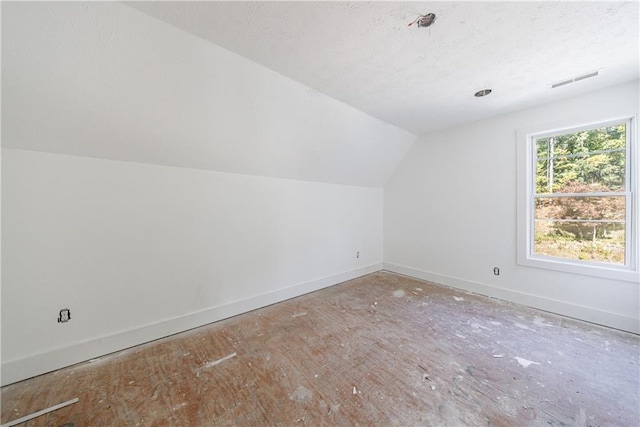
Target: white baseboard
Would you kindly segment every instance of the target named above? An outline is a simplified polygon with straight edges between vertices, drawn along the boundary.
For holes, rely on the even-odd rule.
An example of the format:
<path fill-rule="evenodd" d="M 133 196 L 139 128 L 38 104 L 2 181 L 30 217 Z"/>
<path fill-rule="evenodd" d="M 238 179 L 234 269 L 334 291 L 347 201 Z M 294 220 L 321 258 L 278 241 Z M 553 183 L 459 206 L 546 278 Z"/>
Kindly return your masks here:
<path fill-rule="evenodd" d="M 334 285 L 381 270 L 383 263 L 377 263 L 365 267 L 302 283 L 296 285 L 226 304 L 191 313 L 83 342 L 56 349 L 24 358 L 3 362 L 1 376 L 2 386 L 105 355 L 224 319 Z"/>
<path fill-rule="evenodd" d="M 638 319 L 624 316 L 590 307 L 577 305 L 532 294 L 497 287 L 481 283 L 435 273 L 411 267 L 390 263 L 384 263 L 384 270 L 435 283 L 511 302 L 581 320 L 633 333 L 640 334 L 640 323 Z"/>

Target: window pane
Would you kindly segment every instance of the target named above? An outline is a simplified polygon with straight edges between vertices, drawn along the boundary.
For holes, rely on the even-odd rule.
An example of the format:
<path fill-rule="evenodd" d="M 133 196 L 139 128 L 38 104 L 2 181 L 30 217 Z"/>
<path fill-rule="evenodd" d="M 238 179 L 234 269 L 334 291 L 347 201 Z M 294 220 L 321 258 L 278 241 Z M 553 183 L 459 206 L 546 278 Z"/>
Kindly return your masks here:
<path fill-rule="evenodd" d="M 549 142 L 550 144 L 551 137 L 546 137 L 548 138 L 540 138 L 536 139 L 536 157 L 539 158 L 543 158 L 548 157 L 549 153 Z"/>
<path fill-rule="evenodd" d="M 626 201 L 624 196 L 603 196 L 599 197 L 587 196 L 579 196 L 577 197 L 539 197 L 535 199 L 535 219 L 590 220 L 595 220 L 624 221 L 626 213 Z"/>
<path fill-rule="evenodd" d="M 625 191 L 626 146 L 625 123 L 619 125 L 550 137 L 536 139 L 536 190 L 537 194 L 548 193 L 620 192 Z"/>
<path fill-rule="evenodd" d="M 518 181 L 527 183 L 527 201 L 518 204 L 518 221 L 528 221 L 527 227 L 519 227 L 518 232 L 519 247 L 517 260 L 520 264 L 600 277 L 634 279 L 630 254 L 636 255 L 635 239 L 626 240 L 634 226 L 635 212 L 627 210 L 631 206 L 630 199 L 637 190 L 638 180 L 630 180 L 630 162 L 627 154 L 636 149 L 635 142 L 629 135 L 634 119 L 625 119 L 617 123 L 612 121 L 591 125 L 595 128 L 577 127 L 545 132 L 532 137 L 522 132 L 518 149 L 519 159 L 527 158 L 528 164 L 519 165 Z M 599 268 L 594 264 L 607 264 L 609 268 Z M 524 181 L 525 171 L 530 174 Z"/>
<path fill-rule="evenodd" d="M 548 161 L 545 159 L 538 159 L 536 163 L 536 194 L 540 194 L 551 193 L 553 192 L 550 186 L 548 165 Z"/>
<path fill-rule="evenodd" d="M 625 223 L 598 223 L 576 222 L 565 222 L 541 220 L 536 220 L 533 252 L 537 255 L 542 255 L 569 259 L 625 265 Z"/>
<path fill-rule="evenodd" d="M 553 182 L 553 193 L 571 193 L 624 191 L 625 175 L 625 151 L 581 155 L 573 157 L 561 157 L 553 158 L 553 172 L 550 177 Z M 540 172 L 549 175 L 548 171 L 541 170 Z"/>
<path fill-rule="evenodd" d="M 587 130 L 579 132 L 553 136 L 548 138 L 552 145 L 552 155 L 555 157 L 570 154 L 587 153 L 597 151 L 625 148 L 626 142 L 626 124 L 622 123 L 618 125 Z"/>

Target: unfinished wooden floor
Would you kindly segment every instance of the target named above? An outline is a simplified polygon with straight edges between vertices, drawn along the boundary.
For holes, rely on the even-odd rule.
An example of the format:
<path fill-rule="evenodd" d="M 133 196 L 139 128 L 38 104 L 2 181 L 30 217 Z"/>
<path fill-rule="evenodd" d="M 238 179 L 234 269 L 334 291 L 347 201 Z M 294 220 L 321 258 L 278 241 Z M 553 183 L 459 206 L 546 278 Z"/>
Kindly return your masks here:
<path fill-rule="evenodd" d="M 34 426 L 206 426 L 210 425 L 271 426 L 371 425 L 432 426 L 640 426 L 639 337 L 385 272 L 379 272 L 304 296 L 171 337 L 2 388 L 2 424 L 78 396 L 79 402 L 21 425 Z"/>

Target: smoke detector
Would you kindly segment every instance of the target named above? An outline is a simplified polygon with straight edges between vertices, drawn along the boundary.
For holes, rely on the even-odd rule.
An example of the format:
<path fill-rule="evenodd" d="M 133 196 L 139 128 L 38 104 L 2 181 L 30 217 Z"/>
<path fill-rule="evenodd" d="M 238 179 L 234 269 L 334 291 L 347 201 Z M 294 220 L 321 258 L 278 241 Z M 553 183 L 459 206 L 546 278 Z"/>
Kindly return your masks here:
<path fill-rule="evenodd" d="M 432 26 L 436 19 L 436 15 L 433 13 L 426 13 L 428 14 L 418 16 L 414 21 L 408 24 L 408 26 L 412 26 L 412 25 L 417 23 L 417 27 L 427 27 Z"/>

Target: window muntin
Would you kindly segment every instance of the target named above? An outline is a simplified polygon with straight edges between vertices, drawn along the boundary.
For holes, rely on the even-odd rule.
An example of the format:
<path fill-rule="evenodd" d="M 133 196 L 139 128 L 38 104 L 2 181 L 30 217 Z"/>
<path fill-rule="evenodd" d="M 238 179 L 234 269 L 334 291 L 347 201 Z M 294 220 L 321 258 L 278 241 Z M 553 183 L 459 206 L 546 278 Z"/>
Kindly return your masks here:
<path fill-rule="evenodd" d="M 631 119 L 627 119 L 555 132 L 533 135 L 528 139 L 530 156 L 532 163 L 531 189 L 528 204 L 530 211 L 529 243 L 528 257 L 533 258 L 630 269 L 632 264 L 631 211 L 630 172 Z"/>

